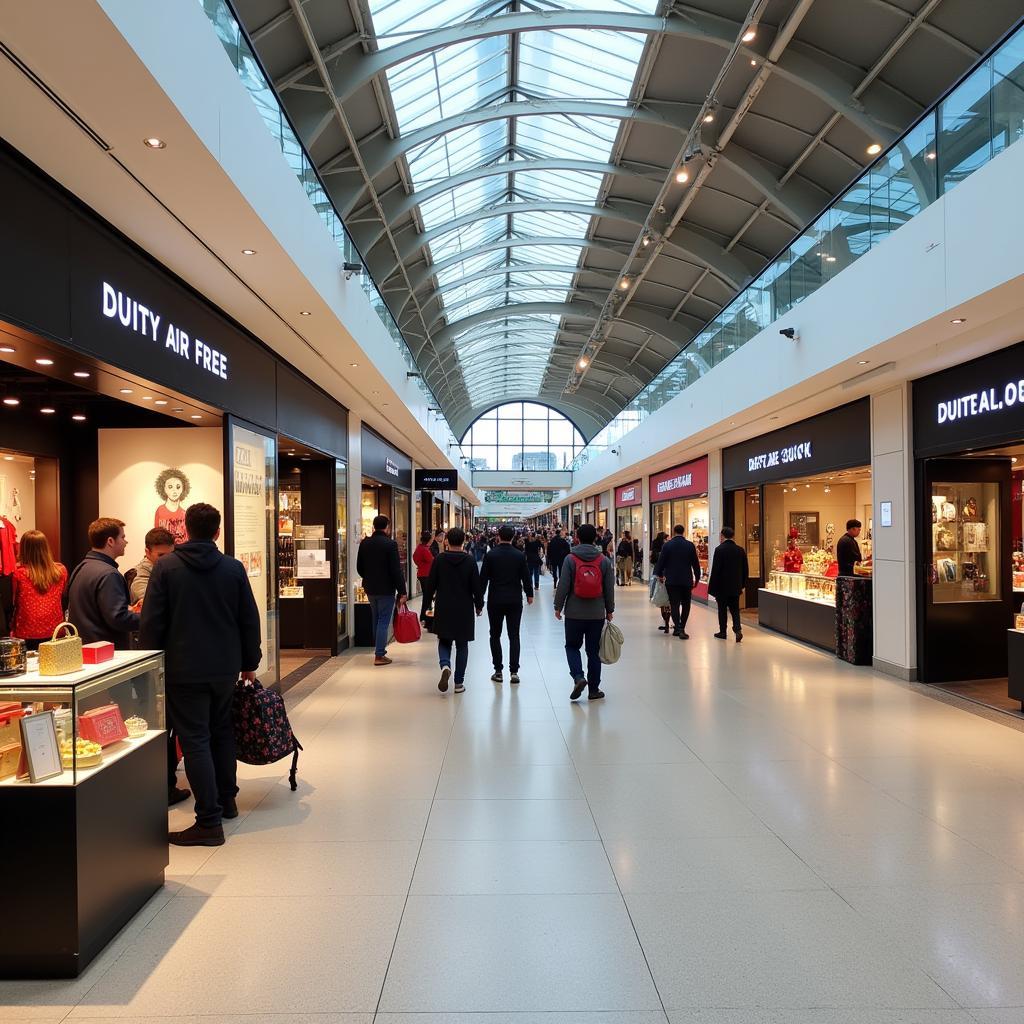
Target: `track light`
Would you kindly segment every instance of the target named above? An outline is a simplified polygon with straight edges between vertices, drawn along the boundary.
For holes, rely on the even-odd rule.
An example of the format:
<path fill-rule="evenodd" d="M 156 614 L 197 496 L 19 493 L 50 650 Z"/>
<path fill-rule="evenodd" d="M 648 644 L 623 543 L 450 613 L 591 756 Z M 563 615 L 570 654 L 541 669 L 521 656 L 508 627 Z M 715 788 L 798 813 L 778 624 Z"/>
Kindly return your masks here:
<path fill-rule="evenodd" d="M 675 174 L 675 179 L 677 183 L 686 183 L 689 179 L 689 173 L 685 169 L 681 169 Z"/>
<path fill-rule="evenodd" d="M 750 43 L 755 39 L 757 34 L 755 26 L 750 26 L 743 34 L 741 38 L 744 43 Z"/>
<path fill-rule="evenodd" d="M 627 290 L 630 286 L 630 281 L 628 277 L 624 277 L 620 282 L 619 286 L 620 290 Z"/>
<path fill-rule="evenodd" d="M 589 364 L 589 359 L 585 356 L 581 356 L 578 361 L 577 365 L 579 369 L 585 369 Z"/>
<path fill-rule="evenodd" d="M 881 152 L 882 146 L 877 142 L 869 145 L 866 150 L 869 155 L 876 155 Z"/>

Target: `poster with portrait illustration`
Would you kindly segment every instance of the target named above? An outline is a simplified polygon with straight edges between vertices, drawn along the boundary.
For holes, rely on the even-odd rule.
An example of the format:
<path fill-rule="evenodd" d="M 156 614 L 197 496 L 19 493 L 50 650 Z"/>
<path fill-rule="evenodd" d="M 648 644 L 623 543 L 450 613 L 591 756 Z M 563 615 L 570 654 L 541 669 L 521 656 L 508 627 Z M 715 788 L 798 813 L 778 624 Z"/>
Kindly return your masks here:
<path fill-rule="evenodd" d="M 99 514 L 124 520 L 128 547 L 119 564 L 123 571 L 137 564 L 144 556 L 144 539 L 147 532 L 155 527 L 167 529 L 179 544 L 185 541 L 185 512 L 192 503 L 207 502 L 224 512 L 223 442 L 220 428 L 179 428 L 103 429 L 99 431 Z"/>

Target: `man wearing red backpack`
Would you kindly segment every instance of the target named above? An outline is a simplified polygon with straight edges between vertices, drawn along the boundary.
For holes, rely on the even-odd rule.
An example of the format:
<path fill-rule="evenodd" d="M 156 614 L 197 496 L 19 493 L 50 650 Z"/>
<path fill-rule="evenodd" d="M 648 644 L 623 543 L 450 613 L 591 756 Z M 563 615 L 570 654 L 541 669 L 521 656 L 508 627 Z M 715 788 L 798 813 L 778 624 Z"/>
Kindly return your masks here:
<path fill-rule="evenodd" d="M 588 700 L 601 700 L 605 695 L 600 689 L 601 675 L 600 640 L 604 622 L 613 620 L 615 577 L 613 564 L 595 544 L 597 532 L 592 524 L 583 524 L 577 530 L 578 544 L 572 547 L 564 562 L 554 597 L 555 617 L 560 620 L 565 616 L 565 647 L 569 670 L 573 680 L 572 701 L 578 700 L 585 688 L 589 689 Z M 587 674 L 583 672 L 581 650 L 585 643 L 587 657 Z"/>

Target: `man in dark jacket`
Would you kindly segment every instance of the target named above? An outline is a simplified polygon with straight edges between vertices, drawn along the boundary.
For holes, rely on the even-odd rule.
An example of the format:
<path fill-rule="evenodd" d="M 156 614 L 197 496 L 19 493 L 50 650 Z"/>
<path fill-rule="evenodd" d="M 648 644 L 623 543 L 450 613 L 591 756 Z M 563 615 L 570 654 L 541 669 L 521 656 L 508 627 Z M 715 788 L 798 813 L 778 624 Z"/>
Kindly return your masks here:
<path fill-rule="evenodd" d="M 748 560 L 745 550 L 735 543 L 733 527 L 724 526 L 720 534 L 720 543 L 714 552 L 708 586 L 709 594 L 715 598 L 718 606 L 719 630 L 714 636 L 725 641 L 727 634 L 727 614 L 731 614 L 736 642 L 742 642 L 742 630 L 739 605 L 740 597 L 745 591 L 749 575 Z"/>
<path fill-rule="evenodd" d="M 461 528 L 455 527 L 448 531 L 445 540 L 446 549 L 435 559 L 424 590 L 423 601 L 435 601 L 433 629 L 438 638 L 438 653 L 441 672 L 438 688 L 441 693 L 446 693 L 452 671 L 451 665 L 452 647 L 456 649 L 454 692 L 458 694 L 465 690 L 464 681 L 468 658 L 468 645 L 475 637 L 475 617 L 482 613 L 484 605 L 479 572 L 474 558 L 464 550 L 465 534 Z"/>
<path fill-rule="evenodd" d="M 855 565 L 863 561 L 857 538 L 861 534 L 862 523 L 856 519 L 849 519 L 846 525 L 846 532 L 839 539 L 836 546 L 836 553 L 839 576 L 855 576 Z"/>
<path fill-rule="evenodd" d="M 111 518 L 100 518 L 90 524 L 88 533 L 91 549 L 80 564 L 72 571 L 68 585 L 68 618 L 77 628 L 84 644 L 108 640 L 119 650 L 131 649 L 131 635 L 139 628 L 139 615 L 131 610 L 129 588 L 118 568 L 116 559 L 123 556 L 127 544 L 123 521 Z"/>
<path fill-rule="evenodd" d="M 617 577 L 620 586 L 630 585 L 633 572 L 633 566 L 634 548 L 632 539 L 629 531 L 624 531 L 615 552 Z"/>
<path fill-rule="evenodd" d="M 503 624 L 508 628 L 510 684 L 519 684 L 520 650 L 520 628 L 523 609 L 522 599 L 525 592 L 528 604 L 533 604 L 532 574 L 526 557 L 513 546 L 514 528 L 506 524 L 499 531 L 499 543 L 485 556 L 481 572 L 481 590 L 486 593 L 490 635 L 490 643 L 494 672 L 490 680 L 501 684 L 503 667 L 501 640 Z"/>
<path fill-rule="evenodd" d="M 602 699 L 605 695 L 600 689 L 601 676 L 600 641 L 605 621 L 612 621 L 615 597 L 615 578 L 612 563 L 595 543 L 597 536 L 595 526 L 583 523 L 576 531 L 579 543 L 570 550 L 571 557 L 566 559 L 555 594 L 554 605 L 556 619 L 560 620 L 565 613 L 565 651 L 574 686 L 569 699 L 578 700 L 584 688 L 589 688 L 588 699 L 592 701 Z M 576 576 L 581 565 L 597 563 L 601 578 L 601 596 L 585 597 L 577 595 Z M 580 651 L 585 642 L 587 657 L 587 672 L 584 676 Z"/>
<path fill-rule="evenodd" d="M 685 628 L 690 614 L 692 589 L 701 578 L 701 568 L 696 547 L 685 536 L 685 527 L 678 523 L 673 530 L 674 537 L 664 544 L 653 574 L 665 583 L 669 595 L 674 635 L 683 639 L 690 639 Z"/>
<path fill-rule="evenodd" d="M 235 680 L 254 681 L 262 658 L 260 615 L 245 569 L 239 560 L 221 554 L 215 543 L 220 535 L 221 514 L 212 506 L 200 502 L 186 509 L 185 526 L 188 539 L 155 565 L 143 606 L 140 628 L 141 648 L 165 650 L 165 681 L 168 716 L 182 746 L 186 774 L 195 797 L 196 822 L 185 830 L 169 834 L 170 844 L 185 846 L 218 846 L 224 843 L 222 819 L 238 817 L 236 771 L 232 708 Z"/>
<path fill-rule="evenodd" d="M 386 656 L 388 634 L 395 608 L 396 594 L 400 605 L 405 605 L 407 592 L 404 576 L 401 567 L 397 543 L 390 536 L 390 521 L 387 516 L 379 515 L 373 519 L 373 534 L 360 543 L 357 555 L 357 572 L 360 577 L 370 606 L 375 644 L 374 666 L 390 665 L 393 660 Z M 423 608 L 429 608 L 429 600 L 424 593 Z"/>
<path fill-rule="evenodd" d="M 553 584 L 557 586 L 560 572 L 565 559 L 570 551 L 570 546 L 559 527 L 549 542 L 547 549 L 547 563 L 553 579 Z"/>

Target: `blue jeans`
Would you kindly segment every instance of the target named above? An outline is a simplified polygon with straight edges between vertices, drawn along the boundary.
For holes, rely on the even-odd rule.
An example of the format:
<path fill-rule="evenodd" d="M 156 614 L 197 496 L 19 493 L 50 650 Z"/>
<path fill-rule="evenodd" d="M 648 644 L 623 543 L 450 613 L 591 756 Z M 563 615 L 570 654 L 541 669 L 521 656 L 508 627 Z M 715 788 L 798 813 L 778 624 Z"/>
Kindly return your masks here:
<path fill-rule="evenodd" d="M 529 566 L 530 573 L 532 578 L 533 586 L 535 590 L 539 588 L 541 573 L 541 563 L 536 563 Z"/>
<path fill-rule="evenodd" d="M 584 677 L 581 654 L 581 647 L 585 644 L 588 665 L 586 675 L 589 690 L 594 693 L 599 689 L 601 680 L 600 641 L 605 619 L 574 619 L 566 618 L 564 622 L 565 628 L 565 647 L 569 671 L 574 681 Z"/>
<path fill-rule="evenodd" d="M 454 675 L 455 684 L 463 683 L 468 663 L 469 642 L 465 640 L 449 640 L 438 638 L 439 667 L 451 667 L 451 658 L 453 643 L 456 650 L 456 655 Z"/>
<path fill-rule="evenodd" d="M 370 605 L 375 643 L 375 657 L 383 657 L 386 651 L 388 636 L 396 602 L 396 595 L 368 595 L 368 601 Z"/>

